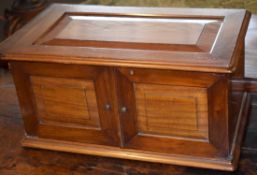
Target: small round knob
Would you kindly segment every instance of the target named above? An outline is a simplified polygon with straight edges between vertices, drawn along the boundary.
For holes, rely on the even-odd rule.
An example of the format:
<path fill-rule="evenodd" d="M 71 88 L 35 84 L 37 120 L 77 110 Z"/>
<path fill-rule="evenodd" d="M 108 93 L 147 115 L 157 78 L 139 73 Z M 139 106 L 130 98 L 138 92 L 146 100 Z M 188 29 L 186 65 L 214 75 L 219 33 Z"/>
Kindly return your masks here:
<path fill-rule="evenodd" d="M 134 70 L 129 70 L 129 74 L 132 75 L 134 75 Z"/>
<path fill-rule="evenodd" d="M 126 113 L 127 112 L 127 108 L 124 106 L 123 107 L 122 106 L 120 110 L 122 113 Z"/>
<path fill-rule="evenodd" d="M 106 110 L 110 110 L 111 109 L 111 105 L 109 104 L 105 104 L 105 108 Z"/>

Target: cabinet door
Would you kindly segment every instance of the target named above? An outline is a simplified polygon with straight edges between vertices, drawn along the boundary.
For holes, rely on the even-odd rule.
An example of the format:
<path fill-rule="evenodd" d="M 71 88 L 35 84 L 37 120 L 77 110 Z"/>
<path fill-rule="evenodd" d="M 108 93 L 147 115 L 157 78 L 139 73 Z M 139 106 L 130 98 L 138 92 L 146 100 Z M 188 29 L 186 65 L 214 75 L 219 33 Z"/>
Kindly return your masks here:
<path fill-rule="evenodd" d="M 119 140 L 117 129 L 116 118 L 113 109 L 113 91 L 112 84 L 108 78 L 110 73 L 109 69 L 102 67 L 52 64 L 38 63 L 22 63 L 16 62 L 11 65 L 18 94 L 25 125 L 25 129 L 28 136 L 35 136 L 43 138 L 77 142 L 94 144 L 113 145 L 119 145 Z"/>
<path fill-rule="evenodd" d="M 226 78 L 210 74 L 179 71 L 172 71 L 141 69 L 120 68 L 117 72 L 118 76 L 118 82 L 121 121 L 123 132 L 123 139 L 124 147 L 128 148 L 165 153 L 215 157 L 218 156 L 226 156 L 228 152 L 228 136 L 227 129 L 228 111 L 227 113 L 228 84 Z"/>

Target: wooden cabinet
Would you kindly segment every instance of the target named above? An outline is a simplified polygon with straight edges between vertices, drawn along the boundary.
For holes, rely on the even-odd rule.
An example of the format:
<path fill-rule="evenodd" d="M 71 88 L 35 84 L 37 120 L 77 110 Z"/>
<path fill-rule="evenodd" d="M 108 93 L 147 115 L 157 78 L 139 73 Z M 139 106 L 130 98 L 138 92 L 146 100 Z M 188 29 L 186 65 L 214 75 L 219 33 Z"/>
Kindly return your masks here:
<path fill-rule="evenodd" d="M 89 6 L 59 5 L 53 5 L 26 26 L 0 45 L 0 52 L 3 60 L 8 60 L 14 79 L 23 116 L 26 135 L 22 146 L 96 155 L 148 161 L 233 171 L 237 165 L 241 141 L 245 125 L 249 99 L 246 92 L 237 90 L 237 81 L 244 78 L 244 39 L 250 15 L 245 10 L 211 9 L 144 8 Z"/>

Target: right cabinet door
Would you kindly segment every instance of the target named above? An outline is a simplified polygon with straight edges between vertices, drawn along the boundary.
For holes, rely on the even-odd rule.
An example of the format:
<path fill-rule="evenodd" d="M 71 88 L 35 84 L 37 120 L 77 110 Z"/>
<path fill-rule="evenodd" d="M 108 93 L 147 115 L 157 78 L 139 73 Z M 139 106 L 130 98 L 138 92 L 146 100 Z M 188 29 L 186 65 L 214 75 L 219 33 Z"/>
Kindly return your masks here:
<path fill-rule="evenodd" d="M 212 74 L 180 71 L 170 71 L 160 70 L 120 68 L 117 72 L 118 82 L 119 104 L 123 137 L 124 148 L 172 154 L 181 154 L 208 157 L 225 157 L 228 153 L 228 99 L 228 82 L 225 77 Z"/>

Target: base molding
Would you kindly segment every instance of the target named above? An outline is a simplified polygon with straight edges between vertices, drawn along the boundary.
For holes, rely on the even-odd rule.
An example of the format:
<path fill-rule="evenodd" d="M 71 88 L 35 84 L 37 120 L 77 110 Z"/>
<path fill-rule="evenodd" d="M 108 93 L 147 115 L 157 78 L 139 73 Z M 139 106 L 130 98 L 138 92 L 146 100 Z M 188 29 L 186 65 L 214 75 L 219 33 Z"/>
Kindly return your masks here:
<path fill-rule="evenodd" d="M 24 147 L 37 148 L 58 151 L 62 151 L 72 153 L 77 153 L 91 155 L 101 156 L 108 157 L 123 158 L 133 160 L 138 160 L 143 161 L 163 163 L 170 164 L 188 166 L 195 167 L 199 167 L 224 170 L 230 171 L 234 171 L 234 166 L 231 160 L 221 159 L 217 159 L 197 158 L 189 156 L 174 155 L 170 155 L 143 151 L 124 149 L 112 147 L 95 145 L 75 143 L 63 141 L 59 141 L 47 139 L 27 137 L 23 140 L 22 144 Z"/>

